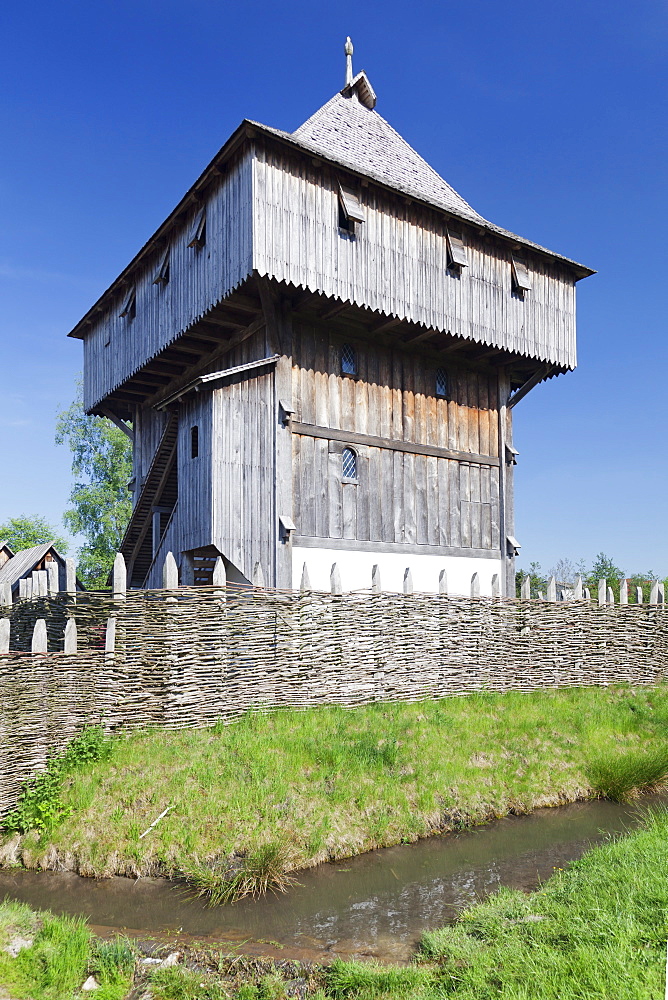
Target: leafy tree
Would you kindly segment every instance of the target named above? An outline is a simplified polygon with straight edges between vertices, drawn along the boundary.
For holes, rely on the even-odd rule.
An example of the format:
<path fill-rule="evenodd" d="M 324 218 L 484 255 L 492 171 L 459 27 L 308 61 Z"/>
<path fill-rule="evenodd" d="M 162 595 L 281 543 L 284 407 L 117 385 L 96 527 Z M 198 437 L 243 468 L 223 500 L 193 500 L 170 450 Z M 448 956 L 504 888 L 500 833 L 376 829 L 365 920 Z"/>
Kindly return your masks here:
<path fill-rule="evenodd" d="M 52 543 L 62 555 L 68 551 L 68 543 L 66 539 L 59 535 L 53 527 L 42 517 L 22 514 L 17 517 L 11 518 L 0 526 L 0 541 L 5 541 L 14 552 L 33 547 L 48 542 Z"/>
<path fill-rule="evenodd" d="M 89 588 L 103 588 L 131 514 L 132 505 L 127 486 L 132 473 L 132 445 L 124 432 L 104 417 L 87 415 L 83 409 L 81 383 L 79 383 L 77 397 L 68 410 L 59 413 L 56 429 L 56 444 L 68 444 L 72 454 L 72 470 L 75 481 L 70 497 L 71 507 L 64 513 L 63 521 L 73 533 L 85 535 L 86 542 L 79 550 L 79 576 Z"/>
<path fill-rule="evenodd" d="M 599 552 L 590 570 L 586 573 L 583 581 L 585 586 L 589 588 L 593 596 L 598 592 L 598 581 L 604 578 L 607 582 L 607 586 L 612 588 L 616 603 L 619 601 L 620 580 L 625 578 L 625 571 L 617 566 L 609 556 L 602 552 Z"/>

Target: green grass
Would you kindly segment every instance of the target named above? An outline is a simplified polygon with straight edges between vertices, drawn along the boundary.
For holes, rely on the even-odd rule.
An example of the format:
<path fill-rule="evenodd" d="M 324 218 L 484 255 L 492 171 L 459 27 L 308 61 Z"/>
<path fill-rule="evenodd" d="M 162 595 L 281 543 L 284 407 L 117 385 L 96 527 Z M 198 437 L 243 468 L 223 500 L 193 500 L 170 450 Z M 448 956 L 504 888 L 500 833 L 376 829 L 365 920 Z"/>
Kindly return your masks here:
<path fill-rule="evenodd" d="M 0 985 L 9 989 L 16 1000 L 73 1000 L 81 995 L 80 988 L 91 973 L 100 985 L 94 993 L 97 1000 L 120 1000 L 128 993 L 134 967 L 134 951 L 127 941 L 119 940 L 106 942 L 93 938 L 84 920 L 67 917 L 56 917 L 49 913 L 35 913 L 23 904 L 5 901 L 0 906 Z M 25 945 L 14 957 L 4 949 L 21 937 Z"/>
<path fill-rule="evenodd" d="M 55 857 L 77 859 L 78 870 L 87 875 L 190 873 L 205 879 L 249 867 L 264 852 L 279 848 L 285 852 L 285 869 L 293 869 L 500 817 L 605 792 L 592 769 L 607 761 L 664 754 L 668 741 L 668 686 L 653 688 L 576 689 L 518 694 L 485 694 L 437 702 L 380 704 L 349 710 L 334 707 L 247 715 L 235 724 L 206 730 L 158 731 L 117 738 L 106 759 L 90 762 L 64 775 L 60 791 L 65 815 L 59 826 L 26 835 L 19 849 L 24 865 L 51 867 Z M 168 805 L 173 809 L 143 839 L 139 836 Z"/>

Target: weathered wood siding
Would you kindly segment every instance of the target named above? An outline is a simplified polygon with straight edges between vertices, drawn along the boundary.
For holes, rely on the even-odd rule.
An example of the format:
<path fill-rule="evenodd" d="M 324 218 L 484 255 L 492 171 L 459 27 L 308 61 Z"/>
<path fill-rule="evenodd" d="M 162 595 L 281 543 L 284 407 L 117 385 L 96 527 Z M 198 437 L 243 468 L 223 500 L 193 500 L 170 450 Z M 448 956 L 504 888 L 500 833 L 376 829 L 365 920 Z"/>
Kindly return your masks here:
<path fill-rule="evenodd" d="M 329 296 L 519 354 L 570 367 L 576 366 L 574 275 L 565 267 L 534 254 L 526 257 L 534 287 L 522 298 L 512 291 L 510 246 L 482 235 L 471 226 L 463 226 L 469 262 L 460 275 L 448 271 L 445 220 L 440 213 L 370 185 L 359 189 L 366 218 L 354 240 L 339 231 L 337 176 L 328 166 L 314 167 L 310 159 L 298 160 L 280 151 L 259 149 L 253 162 L 254 211 L 253 224 L 253 266 L 259 273 Z"/>
<path fill-rule="evenodd" d="M 211 393 L 193 394 L 181 401 L 179 411 L 178 464 L 179 500 L 179 551 L 191 550 L 212 544 L 213 523 L 213 486 L 211 474 L 214 444 L 213 435 L 213 401 Z M 193 459 L 191 447 L 191 432 L 193 427 L 198 427 L 198 455 Z"/>
<path fill-rule="evenodd" d="M 277 530 L 274 497 L 274 430 L 276 407 L 274 387 L 274 374 L 271 370 L 258 375 L 242 378 L 231 384 L 206 395 L 212 402 L 212 448 L 210 470 L 212 485 L 213 530 L 210 542 L 231 561 L 247 579 L 251 580 L 255 563 L 260 562 L 267 586 L 273 584 L 275 569 L 275 541 Z M 266 357 L 266 339 L 263 331 L 226 356 L 223 367 L 230 367 Z"/>
<path fill-rule="evenodd" d="M 354 340 L 359 374 L 354 378 L 340 375 L 340 348 L 345 339 L 304 323 L 295 328 L 293 383 L 294 428 L 293 441 L 293 514 L 299 537 L 304 536 L 492 550 L 500 549 L 497 381 L 496 373 L 448 368 L 449 394 L 445 399 L 435 397 L 435 365 L 431 360 Z M 395 448 L 358 443 L 356 434 L 488 458 L 488 462 L 415 454 Z M 358 485 L 342 482 L 341 454 L 347 443 L 358 453 Z M 327 428 L 351 433 L 349 440 L 339 433 L 330 438 L 321 431 Z"/>
<path fill-rule="evenodd" d="M 188 248 L 187 243 L 196 210 L 194 205 L 170 239 L 170 280 L 166 285 L 153 283 L 164 248 L 156 251 L 140 269 L 136 282 L 136 314 L 134 319 L 119 316 L 126 293 L 119 294 L 86 337 L 84 344 L 84 363 L 85 407 L 92 407 L 173 341 L 244 280 L 251 272 L 252 188 L 251 157 L 249 153 L 235 165 L 209 194 L 206 204 L 206 245 L 200 249 Z"/>

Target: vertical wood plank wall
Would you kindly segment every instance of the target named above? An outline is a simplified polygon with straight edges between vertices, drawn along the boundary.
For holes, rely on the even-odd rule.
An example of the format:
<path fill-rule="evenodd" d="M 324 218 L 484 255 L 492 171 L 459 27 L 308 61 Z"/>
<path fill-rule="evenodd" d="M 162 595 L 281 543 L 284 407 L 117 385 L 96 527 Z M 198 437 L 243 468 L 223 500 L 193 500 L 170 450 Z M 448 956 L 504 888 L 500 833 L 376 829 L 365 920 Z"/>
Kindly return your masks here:
<path fill-rule="evenodd" d="M 346 443 L 297 433 L 293 434 L 293 515 L 299 536 L 432 545 L 499 551 L 499 468 L 492 465 L 404 453 L 386 448 L 351 444 L 357 452 L 359 485 L 342 482 L 341 454 Z M 435 363 L 427 359 L 355 340 L 358 370 L 357 378 L 343 377 L 340 373 L 340 349 L 346 338 L 300 322 L 295 327 L 292 401 L 297 422 L 498 458 L 498 381 L 496 373 L 450 368 L 448 399 L 435 397 Z"/>
<path fill-rule="evenodd" d="M 213 416 L 212 398 L 210 393 L 192 395 L 182 400 L 179 409 L 178 456 L 178 480 L 179 484 L 178 515 L 180 528 L 179 533 L 179 552 L 207 546 L 211 544 L 213 529 L 213 486 L 211 474 L 214 449 Z M 198 429 L 198 455 L 195 459 L 191 457 L 191 430 L 195 425 Z"/>
<path fill-rule="evenodd" d="M 259 147 L 253 162 L 254 213 L 253 222 L 253 265 L 259 274 L 404 319 L 524 355 L 570 367 L 575 367 L 575 290 L 573 273 L 565 266 L 524 250 L 533 284 L 524 299 L 512 290 L 510 247 L 485 236 L 478 229 L 462 224 L 469 262 L 460 275 L 448 270 L 445 219 L 436 211 L 370 185 L 358 188 L 366 219 L 353 239 L 339 231 L 337 175 L 325 164 L 315 168 L 310 160 L 291 157 L 282 150 Z"/>
<path fill-rule="evenodd" d="M 277 530 L 274 497 L 274 372 L 270 371 L 253 377 L 247 377 L 213 392 L 201 394 L 213 408 L 211 468 L 213 517 L 212 543 L 234 564 L 247 579 L 251 580 L 255 563 L 260 561 L 266 584 L 273 585 L 275 570 L 275 539 Z M 266 356 L 266 335 L 263 331 L 225 356 L 225 367 L 230 367 Z"/>
<path fill-rule="evenodd" d="M 135 481 L 134 502 L 136 503 L 145 477 L 152 462 L 167 422 L 167 413 L 159 411 L 147 406 L 136 406 L 133 424 L 135 433 L 133 447 L 133 474 Z"/>
<path fill-rule="evenodd" d="M 170 241 L 170 281 L 165 285 L 153 283 L 164 248 L 159 248 L 139 270 L 136 285 L 136 314 L 133 320 L 119 316 L 125 295 L 122 291 L 86 337 L 84 343 L 84 405 L 89 409 L 155 356 L 243 281 L 251 273 L 252 187 L 251 155 L 249 151 L 223 178 L 207 198 L 206 245 L 200 249 L 188 248 L 187 243 L 197 205 L 185 217 Z"/>

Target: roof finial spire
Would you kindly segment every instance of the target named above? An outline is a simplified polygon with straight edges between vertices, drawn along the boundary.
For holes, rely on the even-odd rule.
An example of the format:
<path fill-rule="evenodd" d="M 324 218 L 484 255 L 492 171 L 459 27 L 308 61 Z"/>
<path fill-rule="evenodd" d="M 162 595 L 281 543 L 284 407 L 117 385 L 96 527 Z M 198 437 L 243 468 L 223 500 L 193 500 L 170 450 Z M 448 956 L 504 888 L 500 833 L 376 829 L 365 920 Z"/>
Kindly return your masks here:
<path fill-rule="evenodd" d="M 353 45 L 349 36 L 347 36 L 344 48 L 346 59 L 346 68 L 345 87 L 349 86 L 353 80 L 352 60 L 353 50 Z"/>

